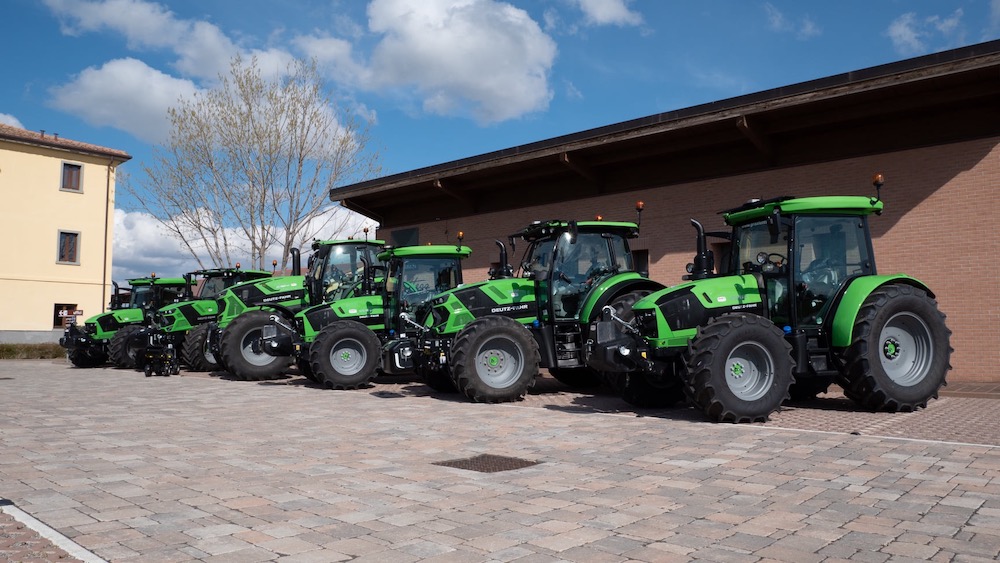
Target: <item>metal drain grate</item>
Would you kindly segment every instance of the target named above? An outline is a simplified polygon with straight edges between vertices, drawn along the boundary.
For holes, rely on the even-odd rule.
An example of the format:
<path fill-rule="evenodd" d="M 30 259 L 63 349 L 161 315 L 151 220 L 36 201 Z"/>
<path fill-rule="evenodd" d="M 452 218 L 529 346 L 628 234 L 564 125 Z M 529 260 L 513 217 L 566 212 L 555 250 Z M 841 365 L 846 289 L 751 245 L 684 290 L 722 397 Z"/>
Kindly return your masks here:
<path fill-rule="evenodd" d="M 535 461 L 489 454 L 482 454 L 473 457 L 439 462 L 435 462 L 434 465 L 445 466 L 487 473 L 499 472 L 519 469 L 532 466 L 541 463 Z"/>

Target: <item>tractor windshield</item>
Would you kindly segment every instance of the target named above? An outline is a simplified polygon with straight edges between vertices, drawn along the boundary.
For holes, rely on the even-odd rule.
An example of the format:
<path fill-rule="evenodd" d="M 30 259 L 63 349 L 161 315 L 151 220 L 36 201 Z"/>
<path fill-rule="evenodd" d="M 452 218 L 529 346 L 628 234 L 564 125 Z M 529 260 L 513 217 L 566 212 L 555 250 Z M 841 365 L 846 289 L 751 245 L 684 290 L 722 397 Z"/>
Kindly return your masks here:
<path fill-rule="evenodd" d="M 133 286 L 131 289 L 130 301 L 131 303 L 130 308 L 142 308 L 153 302 L 155 297 L 153 287 L 151 286 Z"/>
<path fill-rule="evenodd" d="M 377 264 L 377 259 L 374 247 L 368 245 L 350 244 L 340 244 L 335 246 L 331 246 L 325 260 L 315 265 L 310 274 L 315 280 L 319 280 L 328 301 L 340 295 L 340 289 L 346 290 L 362 278 L 364 265 L 363 260 L 367 260 L 370 265 Z"/>
<path fill-rule="evenodd" d="M 404 311 L 412 310 L 431 297 L 458 286 L 461 281 L 460 276 L 460 259 L 456 257 L 409 257 L 404 260 L 393 261 L 389 275 L 389 279 L 393 282 L 397 280 L 401 283 L 400 292 L 400 300 Z M 393 291 L 394 284 L 390 283 L 389 291 Z"/>
<path fill-rule="evenodd" d="M 226 278 L 222 277 L 209 277 L 203 279 L 200 291 L 198 295 L 200 299 L 211 299 L 215 298 L 223 292 L 229 284 L 226 283 Z"/>

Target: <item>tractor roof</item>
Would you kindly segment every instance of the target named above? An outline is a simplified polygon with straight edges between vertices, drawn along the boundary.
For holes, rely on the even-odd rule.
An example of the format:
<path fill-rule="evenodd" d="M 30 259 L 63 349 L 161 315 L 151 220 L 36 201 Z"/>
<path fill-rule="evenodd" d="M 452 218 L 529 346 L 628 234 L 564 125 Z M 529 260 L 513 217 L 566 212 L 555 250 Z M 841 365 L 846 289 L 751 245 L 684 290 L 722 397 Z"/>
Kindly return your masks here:
<path fill-rule="evenodd" d="M 739 207 L 722 212 L 726 223 L 730 225 L 738 225 L 763 219 L 777 211 L 784 215 L 859 215 L 879 214 L 883 209 L 883 201 L 869 196 L 823 196 L 799 198 L 785 196 L 766 200 L 753 200 Z"/>
<path fill-rule="evenodd" d="M 471 254 L 471 248 L 466 246 L 446 245 L 426 245 L 422 246 L 389 247 L 378 255 L 378 259 L 382 261 L 387 261 L 392 258 L 397 257 L 407 258 L 412 257 L 434 256 L 438 257 L 443 256 L 466 258 Z"/>
<path fill-rule="evenodd" d="M 126 281 L 132 286 L 183 286 L 187 285 L 187 281 L 183 278 L 162 278 L 153 276 L 151 277 L 130 279 Z"/>
<path fill-rule="evenodd" d="M 530 242 L 538 239 L 549 238 L 561 233 L 571 231 L 574 223 L 578 232 L 584 232 L 591 233 L 595 232 L 619 234 L 628 238 L 634 238 L 638 236 L 639 229 L 638 224 L 631 222 L 597 221 L 578 221 L 551 220 L 547 221 L 537 221 L 513 235 Z"/>
<path fill-rule="evenodd" d="M 334 240 L 314 240 L 312 244 L 313 250 L 317 250 L 320 246 L 331 246 L 352 244 L 355 245 L 364 245 L 380 247 L 385 246 L 385 241 L 373 239 L 367 240 L 345 239 L 338 239 Z"/>
<path fill-rule="evenodd" d="M 240 273 L 247 274 L 250 276 L 261 277 L 272 276 L 271 272 L 260 270 L 244 270 L 238 267 L 233 268 L 221 268 L 205 269 L 191 272 L 192 277 L 224 277 Z"/>

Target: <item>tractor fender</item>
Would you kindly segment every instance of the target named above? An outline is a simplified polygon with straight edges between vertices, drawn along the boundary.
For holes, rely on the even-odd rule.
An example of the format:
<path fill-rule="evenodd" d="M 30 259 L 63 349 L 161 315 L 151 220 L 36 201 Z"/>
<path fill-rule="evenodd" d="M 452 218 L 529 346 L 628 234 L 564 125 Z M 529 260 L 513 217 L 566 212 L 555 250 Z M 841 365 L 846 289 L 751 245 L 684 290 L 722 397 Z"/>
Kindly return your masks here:
<path fill-rule="evenodd" d="M 851 280 L 845 289 L 837 305 L 832 324 L 832 334 L 831 342 L 833 347 L 846 348 L 852 343 L 854 325 L 862 305 L 871 293 L 882 286 L 893 283 L 910 285 L 923 290 L 933 298 L 933 293 L 923 282 L 905 274 L 895 274 L 893 275 L 882 275 L 860 276 Z"/>
<path fill-rule="evenodd" d="M 616 275 L 604 280 L 590 291 L 580 311 L 580 317 L 581 323 L 587 324 L 599 317 L 604 306 L 608 304 L 616 297 L 632 291 L 647 290 L 652 293 L 665 288 L 663 284 L 643 277 L 633 272 Z"/>

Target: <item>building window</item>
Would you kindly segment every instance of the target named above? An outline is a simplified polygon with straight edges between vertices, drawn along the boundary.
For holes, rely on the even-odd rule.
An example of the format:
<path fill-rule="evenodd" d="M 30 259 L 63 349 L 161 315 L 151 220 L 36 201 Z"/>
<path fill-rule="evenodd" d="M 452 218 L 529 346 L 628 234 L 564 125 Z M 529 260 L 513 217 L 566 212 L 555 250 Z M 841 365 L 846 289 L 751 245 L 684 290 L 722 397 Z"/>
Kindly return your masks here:
<path fill-rule="evenodd" d="M 61 190 L 78 192 L 82 191 L 81 177 L 82 171 L 82 166 L 78 164 L 67 163 L 63 163 Z"/>
<path fill-rule="evenodd" d="M 79 245 L 80 233 L 68 231 L 59 231 L 57 262 L 61 264 L 68 264 L 79 265 Z"/>
<path fill-rule="evenodd" d="M 63 328 L 71 324 L 78 315 L 83 312 L 77 310 L 77 304 L 57 303 L 54 305 L 53 322 L 53 328 Z"/>

